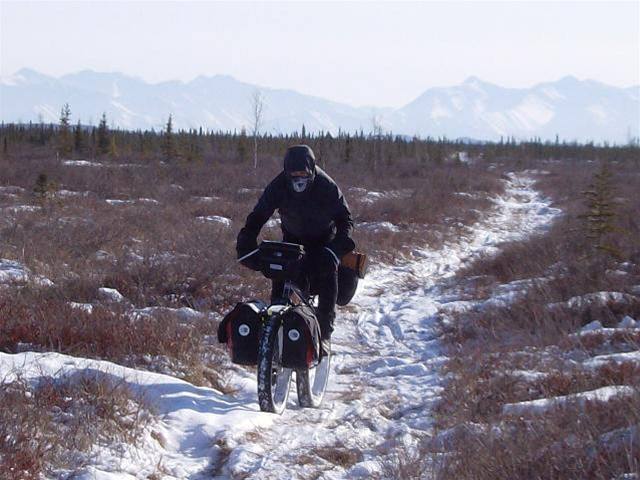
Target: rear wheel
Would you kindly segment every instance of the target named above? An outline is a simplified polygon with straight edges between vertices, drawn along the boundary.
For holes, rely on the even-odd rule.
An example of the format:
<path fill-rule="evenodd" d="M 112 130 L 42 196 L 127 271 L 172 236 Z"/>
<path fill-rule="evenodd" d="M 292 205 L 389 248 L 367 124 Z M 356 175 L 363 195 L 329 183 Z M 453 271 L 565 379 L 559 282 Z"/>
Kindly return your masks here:
<path fill-rule="evenodd" d="M 259 347 L 258 356 L 258 398 L 261 411 L 280 414 L 284 411 L 289 393 L 292 370 L 282 367 L 282 356 L 283 328 L 281 318 L 273 317 L 268 320 L 263 331 Z"/>
<path fill-rule="evenodd" d="M 314 368 L 296 370 L 296 383 L 298 402 L 301 407 L 309 407 L 316 408 L 320 406 L 322 402 L 328 381 L 330 368 L 330 361 L 331 353 L 327 351 L 327 354 L 321 358 L 321 361 Z"/>

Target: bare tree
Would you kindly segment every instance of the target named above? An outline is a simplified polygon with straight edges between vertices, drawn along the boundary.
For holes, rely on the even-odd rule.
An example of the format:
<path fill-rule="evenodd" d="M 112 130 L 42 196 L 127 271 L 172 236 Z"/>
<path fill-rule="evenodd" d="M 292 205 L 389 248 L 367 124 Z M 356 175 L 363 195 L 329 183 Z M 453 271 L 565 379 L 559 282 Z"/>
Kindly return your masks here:
<path fill-rule="evenodd" d="M 263 122 L 264 102 L 264 97 L 261 91 L 256 89 L 252 95 L 251 102 L 252 112 L 252 131 L 254 146 L 254 168 L 257 169 L 258 161 L 257 157 L 258 143 L 258 134 Z"/>
<path fill-rule="evenodd" d="M 381 147 L 382 149 L 381 141 L 383 136 L 382 117 L 381 115 L 374 112 L 372 112 L 371 122 L 372 126 L 372 132 L 371 134 L 374 140 L 373 145 L 373 170 L 375 171 L 382 155 Z"/>

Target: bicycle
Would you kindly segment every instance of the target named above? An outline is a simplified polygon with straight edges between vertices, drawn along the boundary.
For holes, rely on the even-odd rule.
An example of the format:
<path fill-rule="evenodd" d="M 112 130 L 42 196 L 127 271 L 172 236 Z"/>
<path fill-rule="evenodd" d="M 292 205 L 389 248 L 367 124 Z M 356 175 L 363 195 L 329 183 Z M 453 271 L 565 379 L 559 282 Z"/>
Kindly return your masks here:
<path fill-rule="evenodd" d="M 271 305 L 263 306 L 259 313 L 261 324 L 257 357 L 257 389 L 259 405 L 262 411 L 280 414 L 285 410 L 289 394 L 292 376 L 295 371 L 298 404 L 302 407 L 318 408 L 323 400 L 330 372 L 331 352 L 320 352 L 319 329 L 315 315 L 315 296 L 310 294 L 307 288 L 302 288 L 296 283 L 300 277 L 300 267 L 304 254 L 304 246 L 285 242 L 263 241 L 257 250 L 248 255 L 258 255 L 258 262 L 265 277 L 282 282 L 282 290 L 279 296 Z M 307 327 L 298 320 L 302 317 L 307 323 Z M 306 355 L 301 363 L 301 354 Z M 246 260 L 247 255 L 239 260 Z M 290 353 L 290 358 L 285 358 Z"/>

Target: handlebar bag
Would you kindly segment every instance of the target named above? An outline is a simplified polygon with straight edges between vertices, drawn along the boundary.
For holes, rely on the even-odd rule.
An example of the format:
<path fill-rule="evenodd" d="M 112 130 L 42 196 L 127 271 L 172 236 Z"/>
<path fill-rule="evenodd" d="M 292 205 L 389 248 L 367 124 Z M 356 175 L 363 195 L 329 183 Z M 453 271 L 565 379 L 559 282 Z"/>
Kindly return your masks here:
<path fill-rule="evenodd" d="M 284 242 L 263 241 L 259 247 L 260 259 L 262 263 L 262 272 L 267 278 L 275 280 L 292 280 L 296 278 L 299 272 L 300 262 L 304 255 L 304 247 L 301 245 Z"/>
<path fill-rule="evenodd" d="M 246 302 L 237 303 L 233 310 L 226 315 L 219 325 L 217 334 L 219 343 L 226 343 L 229 354 L 233 363 L 244 365 L 257 365 L 259 343 L 262 327 L 262 322 L 261 313 L 266 307 L 265 303 L 258 300 Z"/>
<path fill-rule="evenodd" d="M 320 356 L 320 328 L 315 314 L 311 308 L 305 305 L 299 305 L 289 310 L 285 315 L 283 323 L 283 337 L 282 364 L 284 368 L 301 369 L 305 369 L 315 366 L 319 362 Z"/>

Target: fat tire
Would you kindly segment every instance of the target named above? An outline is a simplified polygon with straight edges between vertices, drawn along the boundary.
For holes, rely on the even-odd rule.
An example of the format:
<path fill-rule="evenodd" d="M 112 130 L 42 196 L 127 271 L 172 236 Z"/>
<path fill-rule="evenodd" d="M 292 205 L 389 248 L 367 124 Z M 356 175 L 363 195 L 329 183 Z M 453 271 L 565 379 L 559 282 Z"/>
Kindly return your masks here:
<path fill-rule="evenodd" d="M 309 408 L 318 408 L 322 403 L 327 384 L 330 371 L 330 363 L 331 355 L 329 351 L 326 356 L 322 357 L 321 362 L 310 371 L 310 369 L 300 369 L 296 370 L 296 384 L 298 403 L 300 407 Z M 315 379 L 318 373 L 324 374 L 324 379 Z M 323 384 L 314 385 L 316 380 L 322 380 Z"/>
<path fill-rule="evenodd" d="M 279 385 L 274 383 L 274 367 L 273 363 L 274 357 L 274 353 L 278 355 L 278 331 L 282 329 L 282 323 L 280 319 L 276 318 L 271 318 L 265 324 L 260 341 L 258 353 L 258 367 L 257 378 L 258 400 L 261 411 L 281 414 L 286 407 L 288 396 L 292 370 L 280 367 L 281 374 L 288 377 L 284 386 L 287 389 L 283 392 L 273 391 Z M 285 395 L 281 402 L 274 401 L 274 395 Z"/>

